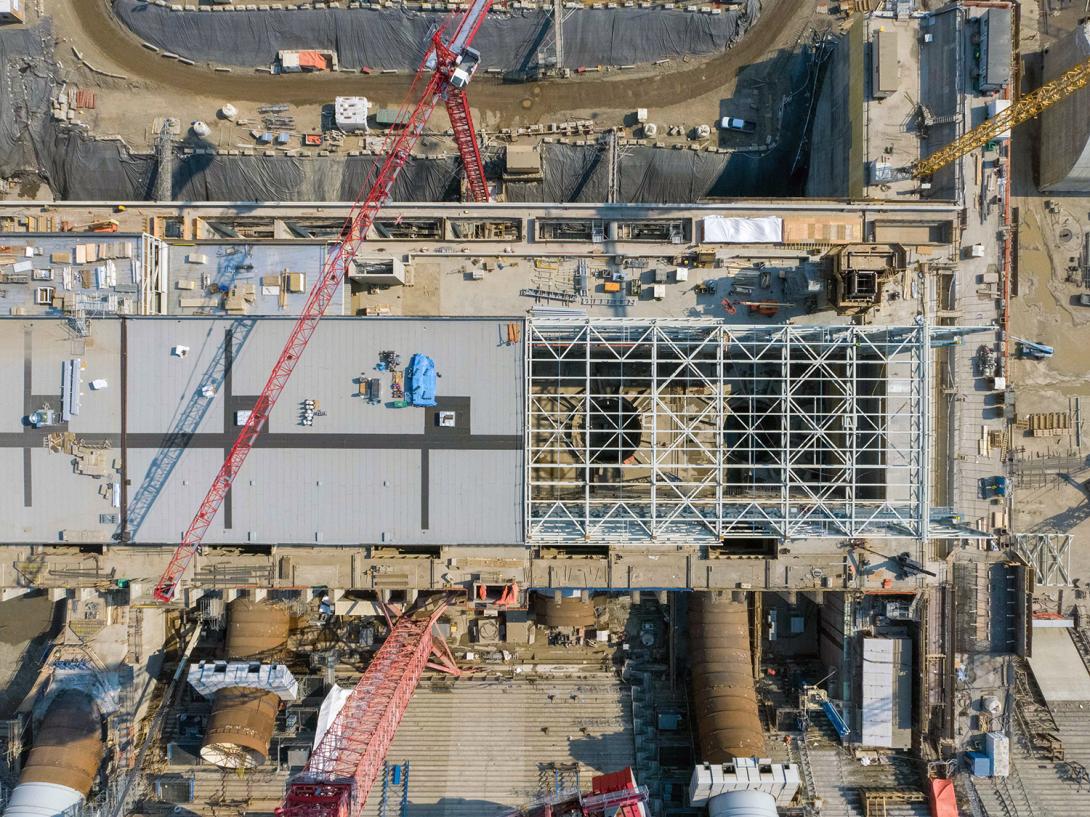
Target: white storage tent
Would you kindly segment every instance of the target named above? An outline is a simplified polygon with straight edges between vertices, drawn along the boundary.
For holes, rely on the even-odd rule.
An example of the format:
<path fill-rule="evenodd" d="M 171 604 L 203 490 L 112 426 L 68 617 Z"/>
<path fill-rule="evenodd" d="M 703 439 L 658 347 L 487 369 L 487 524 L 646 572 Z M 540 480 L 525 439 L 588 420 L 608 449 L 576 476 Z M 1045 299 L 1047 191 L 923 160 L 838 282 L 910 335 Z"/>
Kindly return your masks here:
<path fill-rule="evenodd" d="M 782 243 L 783 221 L 778 217 L 745 218 L 737 217 L 708 216 L 702 219 L 703 225 L 703 241 L 707 243 Z"/>

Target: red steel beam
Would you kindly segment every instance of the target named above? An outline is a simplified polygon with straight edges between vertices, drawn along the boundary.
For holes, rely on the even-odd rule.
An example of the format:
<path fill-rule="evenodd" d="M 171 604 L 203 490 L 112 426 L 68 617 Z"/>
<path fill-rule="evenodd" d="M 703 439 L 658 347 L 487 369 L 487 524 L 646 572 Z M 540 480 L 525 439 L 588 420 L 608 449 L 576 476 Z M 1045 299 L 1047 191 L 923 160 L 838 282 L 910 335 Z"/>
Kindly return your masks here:
<path fill-rule="evenodd" d="M 436 71 L 429 76 L 421 69 L 414 81 L 409 99 L 420 98 L 414 107 L 404 106 L 386 144 L 385 159 L 372 186 L 365 197 L 357 200 L 347 219 L 343 239 L 331 252 L 250 414 L 155 588 L 154 597 L 165 604 L 171 600 L 185 571 L 199 551 L 204 538 L 253 446 L 266 425 L 270 414 L 338 289 L 352 261 L 379 212 L 392 199 L 392 188 L 433 111 L 450 87 L 449 76 L 454 66 L 442 61 Z M 436 52 L 444 54 L 436 34 Z"/>
<path fill-rule="evenodd" d="M 431 52 L 436 56 L 435 70 L 430 75 L 422 63 L 384 148 L 385 159 L 367 196 L 357 199 L 347 219 L 343 239 L 330 254 L 248 418 L 156 586 L 153 596 L 162 603 L 171 601 L 180 580 L 200 548 L 204 538 L 277 401 L 341 283 L 350 264 L 382 207 L 391 200 L 393 185 L 440 99 L 446 99 L 473 201 L 489 201 L 481 158 L 464 91 L 449 84 L 458 56 L 442 40 L 442 28 L 433 37 Z M 476 0 L 455 30 L 455 37 L 460 37 L 467 48 L 490 7 L 490 0 Z"/>

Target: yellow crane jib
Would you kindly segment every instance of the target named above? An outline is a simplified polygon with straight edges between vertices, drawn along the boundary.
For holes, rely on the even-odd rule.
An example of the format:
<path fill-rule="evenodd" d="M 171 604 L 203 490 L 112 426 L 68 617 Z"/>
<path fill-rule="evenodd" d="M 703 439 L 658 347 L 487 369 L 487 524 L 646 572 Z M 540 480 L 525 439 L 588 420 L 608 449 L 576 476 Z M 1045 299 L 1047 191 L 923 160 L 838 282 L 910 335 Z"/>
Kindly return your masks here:
<path fill-rule="evenodd" d="M 919 178 L 931 175 L 943 167 L 973 150 L 982 146 L 1000 134 L 1038 115 L 1047 108 L 1090 83 L 1090 59 L 1073 67 L 1054 79 L 1022 97 L 1007 108 L 964 134 L 949 144 L 911 165 L 908 169 L 912 176 Z"/>

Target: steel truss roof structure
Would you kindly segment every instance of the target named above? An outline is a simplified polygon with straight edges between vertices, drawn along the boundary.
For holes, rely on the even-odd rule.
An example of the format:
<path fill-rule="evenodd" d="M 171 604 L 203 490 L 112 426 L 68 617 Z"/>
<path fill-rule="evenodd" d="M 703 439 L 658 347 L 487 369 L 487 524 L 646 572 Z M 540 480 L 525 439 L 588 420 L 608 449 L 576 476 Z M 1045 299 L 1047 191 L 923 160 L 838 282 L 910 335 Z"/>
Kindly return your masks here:
<path fill-rule="evenodd" d="M 543 543 L 712 543 L 731 538 L 886 537 L 952 537 L 966 535 L 948 510 L 931 508 L 929 459 L 932 347 L 951 344 L 973 329 L 914 326 L 731 326 L 712 320 L 550 319 L 528 321 L 526 351 L 526 516 L 528 541 Z"/>
<path fill-rule="evenodd" d="M 1014 551 L 1030 566 L 1034 568 L 1036 584 L 1044 586 L 1070 586 L 1072 534 L 1047 532 L 1045 533 L 1014 533 Z"/>

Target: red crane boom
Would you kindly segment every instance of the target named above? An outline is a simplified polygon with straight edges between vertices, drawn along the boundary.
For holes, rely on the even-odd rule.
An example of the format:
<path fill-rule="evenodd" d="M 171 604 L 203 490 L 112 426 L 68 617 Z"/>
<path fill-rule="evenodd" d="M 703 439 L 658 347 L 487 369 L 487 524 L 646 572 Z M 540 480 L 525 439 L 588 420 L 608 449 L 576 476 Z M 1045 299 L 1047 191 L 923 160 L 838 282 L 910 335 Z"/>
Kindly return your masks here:
<path fill-rule="evenodd" d="M 289 786 L 280 808 L 276 810 L 277 817 L 354 817 L 362 811 L 372 786 L 383 768 L 383 762 L 398 725 L 425 668 L 430 665 L 429 656 L 441 641 L 433 641 L 432 628 L 447 605 L 443 603 L 429 615 L 407 613 L 398 620 L 336 717 L 313 751 L 303 771 Z M 448 651 L 438 668 L 458 673 Z"/>
<path fill-rule="evenodd" d="M 445 24 L 435 34 L 385 146 L 385 159 L 368 194 L 357 199 L 347 217 L 342 240 L 331 252 L 249 416 L 153 592 L 157 601 L 170 602 L 181 578 L 192 561 L 255 442 L 267 424 L 271 412 L 347 272 L 349 266 L 382 207 L 390 201 L 393 186 L 440 100 L 445 100 L 466 175 L 469 197 L 476 202 L 488 202 L 489 195 L 477 139 L 464 91 L 479 62 L 479 55 L 470 45 L 491 4 L 491 0 L 475 0 L 461 18 L 449 42 L 443 39 Z"/>

